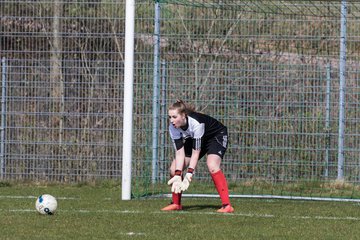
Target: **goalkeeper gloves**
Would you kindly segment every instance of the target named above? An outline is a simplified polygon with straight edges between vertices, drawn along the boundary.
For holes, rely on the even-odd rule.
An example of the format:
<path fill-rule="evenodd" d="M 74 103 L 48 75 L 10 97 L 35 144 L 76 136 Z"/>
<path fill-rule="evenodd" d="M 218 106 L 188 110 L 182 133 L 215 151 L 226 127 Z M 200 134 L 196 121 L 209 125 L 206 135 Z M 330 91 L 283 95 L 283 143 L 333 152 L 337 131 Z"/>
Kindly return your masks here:
<path fill-rule="evenodd" d="M 188 170 L 185 176 L 183 181 L 182 182 L 180 189 L 182 191 L 186 191 L 188 189 L 193 176 L 194 170 L 193 168 L 188 168 Z"/>
<path fill-rule="evenodd" d="M 171 178 L 168 182 L 168 185 L 172 185 L 171 190 L 172 192 L 177 193 L 181 193 L 181 187 L 182 181 L 181 172 L 180 170 L 176 170 L 175 172 L 175 176 Z"/>

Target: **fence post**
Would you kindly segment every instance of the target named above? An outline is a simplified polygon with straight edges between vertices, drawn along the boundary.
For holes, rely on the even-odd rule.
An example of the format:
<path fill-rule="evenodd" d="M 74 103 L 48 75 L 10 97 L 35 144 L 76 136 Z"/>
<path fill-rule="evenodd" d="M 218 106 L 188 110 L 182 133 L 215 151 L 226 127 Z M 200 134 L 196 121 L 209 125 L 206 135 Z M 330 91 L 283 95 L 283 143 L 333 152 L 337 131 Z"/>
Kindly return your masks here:
<path fill-rule="evenodd" d="M 152 183 L 156 183 L 158 172 L 157 164 L 158 160 L 158 144 L 159 122 L 159 106 L 158 108 L 159 102 L 159 69 L 160 63 L 159 65 L 160 58 L 159 53 L 160 45 L 159 47 L 160 41 L 160 5 L 158 0 L 156 0 L 155 6 L 154 41 L 154 67 L 153 72 L 154 76 L 153 81 L 153 118 L 152 141 Z"/>
<path fill-rule="evenodd" d="M 7 72 L 6 59 L 4 56 L 2 59 L 2 88 L 1 109 L 1 136 L 0 155 L 0 179 L 4 179 L 5 173 L 5 138 L 6 118 L 6 78 Z"/>
<path fill-rule="evenodd" d="M 340 53 L 340 63 L 339 67 L 340 75 L 339 98 L 339 125 L 338 148 L 338 173 L 337 180 L 344 180 L 344 143 L 345 109 L 345 98 L 346 76 L 346 44 L 347 16 L 347 0 L 342 0 L 341 7 L 341 20 Z"/>
<path fill-rule="evenodd" d="M 162 118 L 161 119 L 161 141 L 160 139 L 161 154 L 160 159 L 162 163 L 160 167 L 162 167 L 160 169 L 164 170 L 166 165 L 165 162 L 166 161 L 165 156 L 165 142 L 166 136 L 165 136 L 167 124 L 167 120 L 166 101 L 166 91 L 167 87 L 166 83 L 166 63 L 164 59 L 161 64 L 162 66 L 162 76 L 161 81 L 162 79 L 161 86 L 161 110 L 162 108 L 161 114 Z M 161 181 L 165 180 L 164 179 L 164 175 L 163 171 L 161 171 L 160 178 Z"/>
<path fill-rule="evenodd" d="M 331 66 L 329 62 L 326 67 L 326 117 L 325 124 L 326 134 L 326 138 L 325 143 L 326 141 L 325 158 L 325 169 L 324 176 L 328 178 L 329 170 L 329 166 L 330 146 L 331 142 L 330 125 L 330 117 L 331 107 L 330 103 L 331 99 Z"/>

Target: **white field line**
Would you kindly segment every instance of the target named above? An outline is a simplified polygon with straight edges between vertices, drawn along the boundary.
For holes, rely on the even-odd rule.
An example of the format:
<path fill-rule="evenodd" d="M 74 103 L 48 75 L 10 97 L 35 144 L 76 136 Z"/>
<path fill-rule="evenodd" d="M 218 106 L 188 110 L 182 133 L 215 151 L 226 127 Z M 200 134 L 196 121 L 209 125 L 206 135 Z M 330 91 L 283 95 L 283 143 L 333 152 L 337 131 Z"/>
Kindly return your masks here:
<path fill-rule="evenodd" d="M 214 212 L 196 212 L 178 211 L 169 213 L 169 212 L 156 211 L 150 212 L 141 211 L 119 210 L 90 210 L 81 209 L 77 210 L 59 210 L 56 212 L 65 213 L 78 213 L 85 214 L 98 213 L 121 214 L 142 214 L 140 215 L 147 214 L 173 214 L 196 215 L 213 215 L 229 217 L 234 217 L 239 216 L 237 217 L 260 218 L 287 218 L 298 219 L 321 220 L 344 221 L 360 221 L 360 217 L 350 217 L 352 216 L 344 217 L 340 217 L 318 216 L 292 216 L 288 215 L 282 216 L 278 216 L 267 214 L 245 213 L 232 213 L 226 214 Z M 0 209 L 0 212 L 14 212 L 23 213 L 32 212 L 36 212 L 36 209 Z M 135 233 L 133 235 L 137 235 L 140 233 Z"/>
<path fill-rule="evenodd" d="M 143 233 L 139 233 L 130 232 L 126 233 L 121 233 L 122 235 L 135 236 L 144 236 L 147 234 Z"/>
<path fill-rule="evenodd" d="M 30 196 L 32 195 L 26 196 L 20 196 L 4 195 L 0 195 L 0 199 L 35 199 L 39 196 Z M 66 200 L 75 200 L 78 198 L 68 197 L 56 197 L 57 199 Z"/>
<path fill-rule="evenodd" d="M 350 202 L 360 203 L 360 199 L 353 199 L 331 198 L 327 198 L 307 197 L 285 196 L 263 195 L 230 195 L 230 198 L 249 198 L 270 199 L 274 199 L 295 200 L 299 200 L 320 201 L 329 201 Z M 185 197 L 194 198 L 218 198 L 218 195 L 210 194 L 184 194 L 181 196 Z M 20 196 L 4 195 L 0 195 L 0 199 L 6 199 L 4 198 L 13 199 L 35 199 L 39 196 Z M 162 194 L 155 196 L 149 198 L 171 198 L 171 194 Z M 56 197 L 57 199 L 66 200 L 76 200 L 80 198 L 68 197 Z M 112 200 L 109 198 L 105 198 L 105 200 Z"/>

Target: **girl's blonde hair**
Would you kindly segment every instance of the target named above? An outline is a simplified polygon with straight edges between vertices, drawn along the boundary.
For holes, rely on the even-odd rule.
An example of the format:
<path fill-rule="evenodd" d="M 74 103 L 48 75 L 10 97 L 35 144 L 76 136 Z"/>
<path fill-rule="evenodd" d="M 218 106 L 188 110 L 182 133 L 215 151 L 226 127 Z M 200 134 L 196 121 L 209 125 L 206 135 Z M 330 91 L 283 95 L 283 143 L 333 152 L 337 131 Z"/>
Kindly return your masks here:
<path fill-rule="evenodd" d="M 176 110 L 179 112 L 177 113 L 189 115 L 190 113 L 195 112 L 195 107 L 193 105 L 185 103 L 184 101 L 178 99 L 176 102 L 171 105 L 170 104 L 169 110 Z"/>

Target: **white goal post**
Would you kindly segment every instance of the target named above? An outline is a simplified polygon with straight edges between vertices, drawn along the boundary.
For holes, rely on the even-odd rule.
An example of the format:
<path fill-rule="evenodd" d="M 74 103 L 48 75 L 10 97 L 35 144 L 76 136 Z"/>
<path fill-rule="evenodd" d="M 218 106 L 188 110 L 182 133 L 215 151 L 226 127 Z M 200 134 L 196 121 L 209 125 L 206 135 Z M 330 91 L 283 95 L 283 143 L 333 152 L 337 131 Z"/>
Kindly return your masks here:
<path fill-rule="evenodd" d="M 133 121 L 133 89 L 134 67 L 134 35 L 135 13 L 135 0 L 126 0 L 126 8 L 125 31 L 125 49 L 124 72 L 124 99 L 123 122 L 123 138 L 122 171 L 122 200 L 131 200 L 131 174 L 132 152 L 132 143 Z"/>

